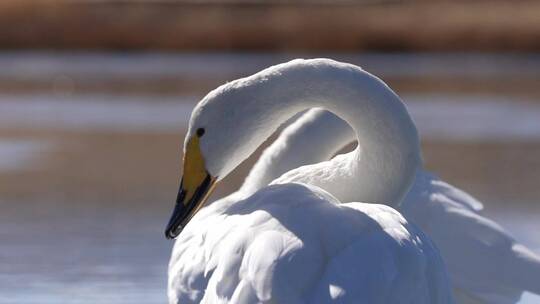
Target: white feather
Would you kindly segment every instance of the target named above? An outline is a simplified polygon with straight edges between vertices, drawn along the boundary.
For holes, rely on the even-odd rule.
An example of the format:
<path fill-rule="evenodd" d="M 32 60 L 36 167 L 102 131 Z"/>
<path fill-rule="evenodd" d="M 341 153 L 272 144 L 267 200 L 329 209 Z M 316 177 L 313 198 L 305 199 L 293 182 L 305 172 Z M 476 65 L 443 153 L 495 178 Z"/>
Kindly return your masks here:
<path fill-rule="evenodd" d="M 458 303 L 486 303 L 503 304 L 516 303 L 524 291 L 540 294 L 540 258 L 534 253 L 514 240 L 507 231 L 494 222 L 481 214 L 483 207 L 482 203 L 463 191 L 420 169 L 412 187 L 399 207 L 405 217 L 419 226 L 437 244 L 448 267 L 455 293 L 455 298 Z M 309 111 L 284 130 L 277 140 L 265 150 L 251 171 L 242 188 L 248 191 L 253 191 L 263 186 L 293 168 L 301 167 L 279 178 L 275 183 L 292 179 L 301 182 L 313 183 L 339 197 L 344 196 L 350 197 L 351 193 L 343 194 L 342 191 L 354 191 L 355 187 L 347 188 L 339 187 L 320 178 L 318 172 L 324 169 L 324 163 L 316 166 L 299 167 L 309 164 L 327 160 L 342 147 L 354 139 L 354 134 L 348 124 L 330 112 L 315 109 Z M 304 155 L 304 159 L 297 156 Z"/>
<path fill-rule="evenodd" d="M 298 183 L 284 183 L 265 187 L 255 192 L 241 190 L 204 208 L 195 215 L 176 240 L 169 267 L 169 303 L 299 303 L 432 304 L 453 303 L 445 267 L 436 248 L 421 231 L 388 206 L 355 202 L 334 196 L 316 186 Z M 253 151 L 286 119 L 301 110 L 315 106 L 322 106 L 345 118 L 354 128 L 358 139 L 363 143 L 362 148 L 318 167 L 320 176 L 327 181 L 339 182 L 340 187 L 356 186 L 362 200 L 370 202 L 400 200 L 409 188 L 420 162 L 419 143 L 415 126 L 398 96 L 379 79 L 355 66 L 324 59 L 297 60 L 266 69 L 252 76 L 229 83 L 209 93 L 195 109 L 191 117 L 188 138 L 199 128 L 206 128 L 205 136 L 200 138 L 201 151 L 210 174 L 223 178 Z"/>

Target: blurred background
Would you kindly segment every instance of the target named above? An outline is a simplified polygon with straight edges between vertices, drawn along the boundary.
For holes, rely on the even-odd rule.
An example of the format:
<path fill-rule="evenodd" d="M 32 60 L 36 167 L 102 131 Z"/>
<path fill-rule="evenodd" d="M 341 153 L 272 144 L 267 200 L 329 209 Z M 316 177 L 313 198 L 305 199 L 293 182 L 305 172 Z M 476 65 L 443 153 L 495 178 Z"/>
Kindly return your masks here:
<path fill-rule="evenodd" d="M 293 58 L 324 56 L 357 64 L 384 79 L 406 102 L 421 132 L 426 168 L 485 202 L 486 212 L 522 242 L 540 253 L 540 1 L 495 1 L 269 0 L 142 0 L 92 1 L 0 1 L 0 258 L 0 303 L 164 303 L 166 299 L 166 270 L 172 242 L 165 240 L 163 232 L 176 196 L 180 174 L 181 147 L 191 109 L 205 93 L 223 83 Z M 235 190 L 256 158 L 252 157 L 217 189 L 214 199 Z M 540 303 L 540 297 L 525 295 L 521 303 Z"/>

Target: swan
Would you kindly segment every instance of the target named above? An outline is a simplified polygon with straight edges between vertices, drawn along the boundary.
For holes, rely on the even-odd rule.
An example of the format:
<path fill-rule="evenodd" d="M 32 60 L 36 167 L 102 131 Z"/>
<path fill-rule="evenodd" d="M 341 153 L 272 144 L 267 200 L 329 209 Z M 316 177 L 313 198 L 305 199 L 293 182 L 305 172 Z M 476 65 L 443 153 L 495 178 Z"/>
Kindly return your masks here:
<path fill-rule="evenodd" d="M 168 238 L 176 238 L 169 265 L 168 297 L 170 303 L 318 303 L 453 303 L 445 266 L 436 248 L 426 236 L 391 207 L 340 200 L 318 187 L 309 184 L 285 182 L 265 187 L 252 194 L 239 191 L 201 209 L 213 187 L 245 159 L 289 117 L 303 110 L 316 106 L 324 107 L 345 119 L 355 129 L 358 140 L 367 144 L 347 155 L 318 165 L 324 171 L 320 177 L 332 181 L 339 179 L 344 187 L 351 185 L 362 187 L 362 198 L 369 202 L 401 200 L 409 188 L 420 162 L 419 143 L 416 129 L 405 107 L 397 95 L 379 79 L 356 66 L 327 59 L 296 60 L 271 67 L 251 76 L 227 83 L 208 93 L 193 110 L 184 143 L 183 175 L 177 200 L 165 233 Z M 370 174 L 360 179 L 362 171 Z"/>
<path fill-rule="evenodd" d="M 454 292 L 454 297 L 457 303 L 483 303 L 504 304 L 517 303 L 524 291 L 540 294 L 540 258 L 530 250 L 515 240 L 497 223 L 481 214 L 483 207 L 482 203 L 463 191 L 445 182 L 430 172 L 418 170 L 414 184 L 398 208 L 405 218 L 418 225 L 437 245 L 447 266 Z M 293 171 L 296 182 L 313 182 L 317 177 L 316 172 L 302 166 L 330 159 L 341 148 L 355 139 L 354 133 L 348 124 L 332 113 L 319 109 L 312 109 L 286 128 L 274 142 L 265 150 L 248 175 L 239 191 L 252 193 L 270 183 L 292 168 L 301 167 Z M 319 182 L 314 182 L 320 187 L 330 192 L 338 198 L 351 196 L 341 192 L 355 190 L 356 188 L 335 188 Z M 283 178 L 290 181 L 286 174 Z"/>

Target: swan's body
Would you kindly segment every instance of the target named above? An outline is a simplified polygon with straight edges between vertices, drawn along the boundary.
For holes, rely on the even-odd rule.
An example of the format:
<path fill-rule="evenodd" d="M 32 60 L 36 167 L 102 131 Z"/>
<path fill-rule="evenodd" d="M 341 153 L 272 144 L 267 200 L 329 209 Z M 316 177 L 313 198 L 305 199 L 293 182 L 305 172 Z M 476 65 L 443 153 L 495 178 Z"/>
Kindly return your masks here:
<path fill-rule="evenodd" d="M 229 83 L 209 93 L 193 112 L 185 144 L 184 175 L 176 207 L 166 232 L 169 237 L 177 237 L 169 268 L 169 302 L 174 303 L 202 302 L 207 303 L 397 303 L 436 304 L 453 302 L 443 262 L 430 240 L 392 208 L 375 204 L 351 203 L 347 200 L 338 200 L 320 188 L 308 184 L 286 183 L 265 187 L 254 193 L 242 190 L 203 209 L 189 220 L 214 181 L 225 176 L 250 154 L 286 119 L 299 111 L 315 106 L 323 106 L 347 120 L 357 132 L 357 138 L 365 145 L 344 157 L 318 165 L 323 179 L 361 188 L 361 198 L 367 202 L 400 200 L 408 190 L 420 163 L 419 144 L 415 127 L 399 97 L 380 80 L 355 66 L 328 60 L 298 60 L 272 67 L 252 76 Z M 188 220 L 188 225 L 179 233 Z"/>
<path fill-rule="evenodd" d="M 418 225 L 438 246 L 448 267 L 457 303 L 476 303 L 503 304 L 516 303 L 524 290 L 540 294 L 540 258 L 523 246 L 518 243 L 498 224 L 480 214 L 483 207 L 481 203 L 466 193 L 448 184 L 427 172 L 419 169 L 413 186 L 399 207 L 404 217 Z M 253 168 L 240 191 L 252 192 L 264 186 L 290 169 L 330 159 L 339 149 L 354 140 L 354 134 L 348 124 L 329 112 L 314 108 L 284 130 L 277 140 L 263 152 L 262 156 Z M 281 178 L 283 182 L 293 180 L 300 182 L 313 182 L 318 176 L 311 166 L 297 169 Z M 352 194 L 343 195 L 342 191 L 354 191 L 354 188 L 341 188 L 315 181 L 317 185 L 338 197 Z"/>
<path fill-rule="evenodd" d="M 244 200 L 239 200 L 224 208 L 223 203 L 218 201 L 201 211 L 185 229 L 176 242 L 172 255 L 169 272 L 169 302 L 174 303 L 347 303 L 404 303 L 417 304 L 450 303 L 446 281 L 446 275 L 436 249 L 427 238 L 392 208 L 382 205 L 355 203 L 342 204 L 322 190 L 295 183 L 267 187 Z"/>

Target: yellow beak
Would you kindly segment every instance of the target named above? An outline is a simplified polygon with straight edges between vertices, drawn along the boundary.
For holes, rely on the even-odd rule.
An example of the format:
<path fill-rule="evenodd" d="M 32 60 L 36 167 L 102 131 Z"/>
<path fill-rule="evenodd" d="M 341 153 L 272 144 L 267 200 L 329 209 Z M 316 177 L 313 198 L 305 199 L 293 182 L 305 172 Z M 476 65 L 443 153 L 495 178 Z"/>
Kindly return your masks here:
<path fill-rule="evenodd" d="M 183 162 L 184 169 L 183 175 L 174 209 L 166 229 L 165 234 L 168 239 L 173 239 L 177 237 L 189 221 L 204 204 L 214 188 L 216 178 L 211 176 L 206 169 L 204 159 L 200 150 L 199 139 L 197 136 L 193 136 L 187 144 Z"/>

